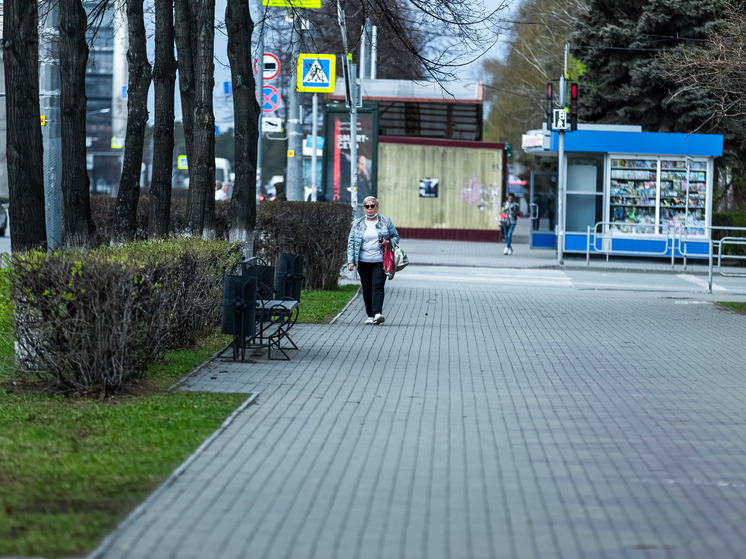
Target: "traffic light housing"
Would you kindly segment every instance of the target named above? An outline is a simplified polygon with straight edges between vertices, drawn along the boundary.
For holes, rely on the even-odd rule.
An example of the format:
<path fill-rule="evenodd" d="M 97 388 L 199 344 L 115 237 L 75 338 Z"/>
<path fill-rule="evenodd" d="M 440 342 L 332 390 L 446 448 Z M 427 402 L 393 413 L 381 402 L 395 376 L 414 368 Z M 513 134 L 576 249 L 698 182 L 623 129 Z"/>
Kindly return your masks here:
<path fill-rule="evenodd" d="M 578 83 L 570 83 L 570 105 L 569 109 L 570 115 L 570 129 L 573 131 L 577 130 L 578 126 L 578 118 L 577 114 L 578 102 Z"/>
<path fill-rule="evenodd" d="M 553 86 L 552 82 L 547 82 L 546 107 L 546 113 L 547 129 L 552 131 L 552 123 L 553 101 Z"/>

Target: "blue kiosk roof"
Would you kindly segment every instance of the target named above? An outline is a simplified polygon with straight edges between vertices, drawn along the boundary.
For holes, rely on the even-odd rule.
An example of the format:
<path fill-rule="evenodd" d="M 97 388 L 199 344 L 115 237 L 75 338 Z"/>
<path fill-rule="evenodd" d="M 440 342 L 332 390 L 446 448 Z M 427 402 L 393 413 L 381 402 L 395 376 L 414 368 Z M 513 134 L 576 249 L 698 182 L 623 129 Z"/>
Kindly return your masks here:
<path fill-rule="evenodd" d="M 576 152 L 672 155 L 707 156 L 722 156 L 723 144 L 723 136 L 710 134 L 657 133 L 653 132 L 631 132 L 588 130 L 577 130 L 565 133 L 565 152 Z M 550 151 L 557 151 L 559 147 L 559 133 L 554 131 L 551 135 Z"/>

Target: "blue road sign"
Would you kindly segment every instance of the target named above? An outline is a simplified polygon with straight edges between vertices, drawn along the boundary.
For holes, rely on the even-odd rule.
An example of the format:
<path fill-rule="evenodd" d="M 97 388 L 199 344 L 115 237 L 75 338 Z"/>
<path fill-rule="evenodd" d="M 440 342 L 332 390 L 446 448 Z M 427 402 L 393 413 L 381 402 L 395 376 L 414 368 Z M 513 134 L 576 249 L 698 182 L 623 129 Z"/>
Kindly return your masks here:
<path fill-rule="evenodd" d="M 274 112 L 279 106 L 281 102 L 281 97 L 279 92 L 274 86 L 266 85 L 263 88 L 262 112 Z"/>
<path fill-rule="evenodd" d="M 335 67 L 336 55 L 300 54 L 298 58 L 297 75 L 297 91 L 322 92 L 334 92 Z"/>

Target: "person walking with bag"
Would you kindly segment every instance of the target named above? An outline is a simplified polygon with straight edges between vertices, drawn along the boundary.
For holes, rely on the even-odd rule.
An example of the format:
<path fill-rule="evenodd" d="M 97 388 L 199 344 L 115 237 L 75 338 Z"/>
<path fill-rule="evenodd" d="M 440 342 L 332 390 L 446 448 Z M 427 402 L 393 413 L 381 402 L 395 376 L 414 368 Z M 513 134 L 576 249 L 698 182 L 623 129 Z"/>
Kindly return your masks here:
<path fill-rule="evenodd" d="M 381 325 L 385 320 L 382 310 L 386 277 L 383 266 L 384 252 L 384 246 L 395 247 L 399 241 L 399 235 L 391 219 L 378 213 L 379 203 L 375 197 L 367 196 L 363 202 L 365 216 L 353 220 L 348 239 L 347 258 L 349 272 L 357 267 L 360 278 L 367 317 L 365 324 Z"/>
<path fill-rule="evenodd" d="M 519 204 L 515 201 L 515 197 L 513 193 L 510 193 L 507 200 L 501 210 L 506 214 L 507 218 L 504 226 L 503 227 L 506 243 L 506 247 L 504 250 L 504 255 L 510 255 L 513 253 L 512 244 L 512 235 L 517 223 L 519 212 Z"/>

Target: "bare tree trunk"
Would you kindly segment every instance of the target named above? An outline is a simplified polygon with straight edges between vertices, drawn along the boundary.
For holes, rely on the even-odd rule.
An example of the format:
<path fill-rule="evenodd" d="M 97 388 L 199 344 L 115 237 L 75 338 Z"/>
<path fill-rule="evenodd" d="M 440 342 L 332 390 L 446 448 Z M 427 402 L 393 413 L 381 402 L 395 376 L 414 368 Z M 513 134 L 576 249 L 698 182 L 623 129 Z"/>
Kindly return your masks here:
<path fill-rule="evenodd" d="M 86 115 L 87 99 L 85 93 L 85 76 L 89 50 L 86 41 L 87 18 L 81 0 L 59 0 L 60 18 L 59 26 L 60 36 L 61 112 L 62 163 L 63 227 L 64 242 L 68 245 L 87 245 L 95 228 L 91 214 L 89 188 L 91 183 L 87 172 L 86 151 Z"/>
<path fill-rule="evenodd" d="M 126 0 L 129 37 L 129 48 L 127 54 L 129 73 L 127 98 L 128 102 L 128 112 L 123 167 L 116 207 L 114 229 L 115 239 L 119 241 L 133 240 L 137 229 L 137 212 L 140 190 L 140 178 L 143 158 L 144 136 L 148 118 L 147 97 L 152 75 L 151 66 L 147 58 L 146 41 L 143 8 L 143 0 Z"/>
<path fill-rule="evenodd" d="M 231 68 L 234 106 L 234 144 L 235 179 L 230 208 L 230 222 L 229 237 L 231 241 L 244 243 L 249 254 L 253 254 L 253 241 L 256 222 L 256 177 L 259 107 L 255 95 L 255 82 L 251 65 L 251 37 L 254 26 L 247 2 L 243 0 L 228 0 L 225 19 L 228 37 L 228 56 Z"/>
<path fill-rule="evenodd" d="M 214 236 L 214 231 L 204 231 L 206 212 L 214 212 L 215 163 L 214 158 L 215 146 L 214 139 L 215 123 L 213 109 L 214 69 L 214 26 L 215 0 L 200 0 L 196 9 L 197 41 L 196 55 L 194 59 L 195 77 L 195 92 L 193 150 L 189 163 L 190 169 L 190 185 L 187 203 L 187 228 L 196 235 Z"/>
<path fill-rule="evenodd" d="M 37 2 L 26 0 L 4 0 L 4 22 L 3 41 L 5 64 L 7 123 L 7 142 L 6 146 L 10 205 L 11 249 L 17 251 L 46 247 L 46 236 L 43 173 L 43 147 L 40 123 L 38 58 L 38 13 Z"/>
<path fill-rule="evenodd" d="M 194 115 L 196 88 L 194 39 L 197 35 L 196 14 L 196 0 L 174 0 L 175 24 L 175 43 L 178 57 L 177 61 L 179 81 L 179 87 L 182 110 L 182 120 L 187 158 L 189 165 L 188 172 L 189 176 L 190 196 L 192 185 L 195 181 L 194 176 L 194 169 L 192 163 L 194 148 Z"/>
<path fill-rule="evenodd" d="M 150 198 L 149 237 L 163 237 L 168 234 L 170 217 L 174 136 L 174 88 L 176 72 L 176 63 L 173 52 L 174 38 L 173 9 L 173 0 L 155 0 L 155 65 L 154 69 L 155 109 L 153 164 Z"/>

